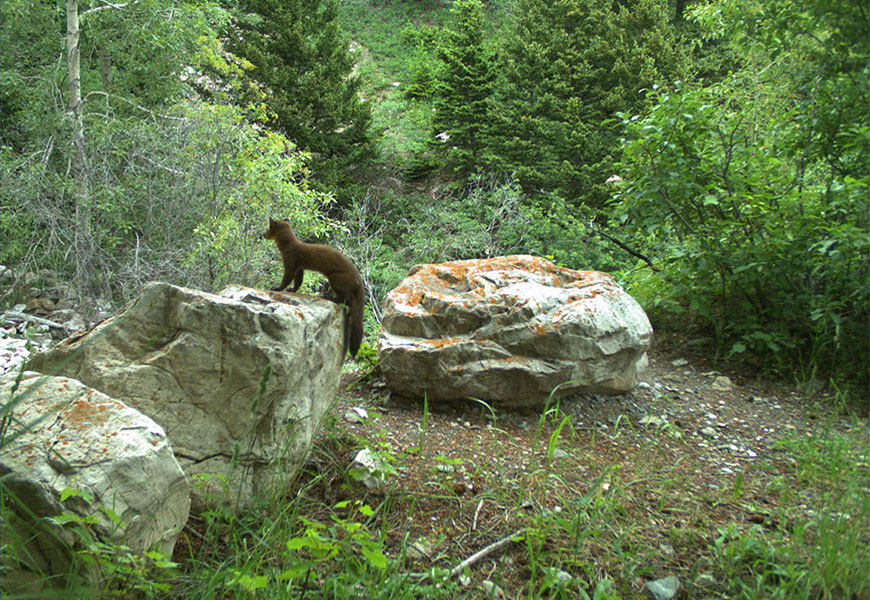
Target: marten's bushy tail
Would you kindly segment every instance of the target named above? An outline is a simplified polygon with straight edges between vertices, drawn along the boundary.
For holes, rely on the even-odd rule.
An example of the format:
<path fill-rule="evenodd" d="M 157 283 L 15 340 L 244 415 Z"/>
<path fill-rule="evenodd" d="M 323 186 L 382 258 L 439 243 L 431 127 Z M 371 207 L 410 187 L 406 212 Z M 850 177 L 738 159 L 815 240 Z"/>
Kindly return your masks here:
<path fill-rule="evenodd" d="M 361 344 L 363 333 L 363 316 L 364 294 L 362 286 L 349 298 L 350 317 L 350 324 L 349 351 L 352 357 L 355 357 Z"/>

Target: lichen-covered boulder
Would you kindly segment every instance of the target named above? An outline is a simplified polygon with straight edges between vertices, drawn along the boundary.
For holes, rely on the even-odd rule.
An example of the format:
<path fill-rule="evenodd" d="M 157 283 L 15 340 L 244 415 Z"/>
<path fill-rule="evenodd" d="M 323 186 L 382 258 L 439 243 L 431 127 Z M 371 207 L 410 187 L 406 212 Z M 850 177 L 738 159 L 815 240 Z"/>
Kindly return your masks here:
<path fill-rule="evenodd" d="M 416 266 L 384 302 L 382 328 L 378 344 L 379 362 L 388 387 L 395 393 L 439 399 L 471 397 L 515 406 L 541 405 L 558 386 L 558 394 L 577 392 L 621 393 L 634 388 L 646 363 L 646 355 L 653 331 L 643 309 L 606 273 L 564 269 L 542 258 L 530 256 L 509 256 Z"/>
<path fill-rule="evenodd" d="M 3 540 L 15 562 L 4 566 L 10 579 L 27 572 L 56 577 L 68 572 L 73 552 L 82 548 L 83 540 L 73 534 L 74 521 L 63 525 L 59 519 L 64 513 L 88 520 L 90 533 L 98 541 L 125 546 L 138 555 L 155 549 L 170 557 L 178 535 L 187 521 L 190 505 L 189 485 L 162 428 L 145 415 L 73 379 L 24 372 L 16 388 L 16 374 L 0 376 L 0 402 L 10 418 L 0 450 L 0 476 L 3 480 L 10 538 Z"/>
<path fill-rule="evenodd" d="M 245 506 L 256 495 L 283 493 L 305 459 L 322 418 L 336 396 L 344 353 L 344 319 L 339 306 L 326 300 L 298 294 L 269 292 L 234 286 L 216 294 L 152 282 L 128 306 L 83 336 L 66 339 L 53 349 L 33 356 L 28 363 L 28 369 L 75 378 L 145 413 L 163 427 L 185 472 L 193 479 L 194 511 L 216 505 Z"/>

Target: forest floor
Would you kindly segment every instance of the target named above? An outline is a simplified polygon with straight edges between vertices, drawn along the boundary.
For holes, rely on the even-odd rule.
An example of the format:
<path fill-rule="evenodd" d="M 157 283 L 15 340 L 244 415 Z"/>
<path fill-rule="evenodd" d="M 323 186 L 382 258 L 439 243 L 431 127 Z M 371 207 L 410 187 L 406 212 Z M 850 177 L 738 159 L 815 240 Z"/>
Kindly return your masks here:
<path fill-rule="evenodd" d="M 567 582 L 611 582 L 623 597 L 643 597 L 646 581 L 676 575 L 682 586 L 679 597 L 726 597 L 725 577 L 720 550 L 731 541 L 769 532 L 798 531 L 815 516 L 826 485 L 806 473 L 796 459 L 804 439 L 819 450 L 829 438 L 851 440 L 862 478 L 866 481 L 868 420 L 836 410 L 822 392 L 812 397 L 794 387 L 716 365 L 675 337 L 660 337 L 651 352 L 649 370 L 637 390 L 618 396 L 579 395 L 538 411 L 503 410 L 472 401 L 428 403 L 392 397 L 377 378 L 346 386 L 317 446 L 318 481 L 305 492 L 325 507 L 341 500 L 358 500 L 376 509 L 387 556 L 404 559 L 410 573 L 422 574 L 434 567 L 450 569 L 472 554 L 519 531 L 523 533 L 467 568 L 464 584 L 474 590 L 484 580 L 494 581 L 509 597 L 544 597 Z M 389 465 L 384 483 L 373 490 L 347 481 L 346 467 L 363 446 L 372 450 Z"/>

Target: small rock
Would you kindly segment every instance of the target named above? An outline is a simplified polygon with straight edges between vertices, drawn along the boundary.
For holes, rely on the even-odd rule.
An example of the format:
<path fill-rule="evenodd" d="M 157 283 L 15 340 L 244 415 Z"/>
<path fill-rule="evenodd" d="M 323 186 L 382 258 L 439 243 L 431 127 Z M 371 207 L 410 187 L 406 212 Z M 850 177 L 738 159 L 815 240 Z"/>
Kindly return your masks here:
<path fill-rule="evenodd" d="M 563 570 L 558 570 L 556 573 L 556 578 L 563 584 L 569 583 L 573 580 L 573 576 L 569 573 Z"/>
<path fill-rule="evenodd" d="M 660 427 L 666 424 L 666 419 L 667 418 L 653 415 L 647 415 L 639 419 L 639 423 L 643 425 L 651 425 L 656 427 Z"/>
<path fill-rule="evenodd" d="M 560 448 L 556 448 L 553 452 L 553 458 L 556 459 L 561 459 L 566 458 L 570 456 L 569 453 L 564 450 Z"/>
<path fill-rule="evenodd" d="M 385 482 L 388 469 L 383 460 L 374 452 L 367 448 L 364 448 L 357 453 L 349 468 L 354 478 L 363 483 L 368 489 L 376 489 L 382 486 Z"/>
<path fill-rule="evenodd" d="M 412 543 L 408 548 L 408 555 L 416 559 L 431 558 L 433 553 L 437 549 L 437 544 L 433 541 L 422 537 Z"/>
<path fill-rule="evenodd" d="M 734 385 L 728 377 L 724 376 L 719 376 L 715 378 L 715 379 L 711 387 L 715 390 L 720 391 L 729 391 L 733 389 Z"/>
<path fill-rule="evenodd" d="M 647 582 L 645 586 L 655 600 L 671 600 L 675 597 L 680 586 L 678 578 L 674 576 L 669 576 L 656 580 Z"/>
<path fill-rule="evenodd" d="M 700 433 L 706 437 L 710 437 L 711 438 L 715 436 L 716 434 L 716 430 L 711 427 L 708 426 L 701 429 Z"/>
<path fill-rule="evenodd" d="M 347 410 L 344 415 L 345 420 L 351 423 L 361 423 L 368 418 L 368 413 L 364 408 L 358 407 L 353 407 Z"/>
<path fill-rule="evenodd" d="M 713 587 L 716 583 L 716 581 L 712 574 L 706 573 L 701 573 L 695 580 L 695 584 L 700 587 Z"/>
<path fill-rule="evenodd" d="M 491 599 L 503 598 L 504 594 L 503 590 L 497 585 L 493 582 L 489 580 L 483 580 L 481 583 L 481 588 L 483 589 L 486 598 Z"/>
<path fill-rule="evenodd" d="M 677 359 L 676 359 L 671 362 L 672 366 L 676 367 L 680 367 L 685 366 L 689 364 L 688 360 L 687 360 L 683 358 L 679 358 Z"/>

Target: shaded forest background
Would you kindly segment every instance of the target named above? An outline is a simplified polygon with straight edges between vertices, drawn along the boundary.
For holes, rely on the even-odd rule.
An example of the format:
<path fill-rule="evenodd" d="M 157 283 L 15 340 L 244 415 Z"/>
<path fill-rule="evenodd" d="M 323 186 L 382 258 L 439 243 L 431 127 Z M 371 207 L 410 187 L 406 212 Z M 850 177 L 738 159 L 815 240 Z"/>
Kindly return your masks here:
<path fill-rule="evenodd" d="M 357 0 L 130 0 L 122 4 L 95 0 L 4 0 L 0 14 L 0 136 L 2 167 L 0 262 L 19 276 L 48 269 L 63 276 L 75 297 L 126 300 L 150 279 L 215 290 L 229 284 L 274 285 L 281 266 L 260 234 L 269 216 L 290 218 L 302 238 L 338 245 L 358 265 L 370 293 L 367 332 L 376 332 L 380 299 L 417 263 L 521 253 L 541 254 L 567 267 L 610 271 L 641 302 L 659 329 L 677 326 L 724 357 L 745 357 L 764 369 L 805 382 L 819 377 L 866 388 L 869 356 L 868 189 L 870 173 L 870 17 L 864 1 L 714 0 L 494 0 L 419 1 Z"/>

